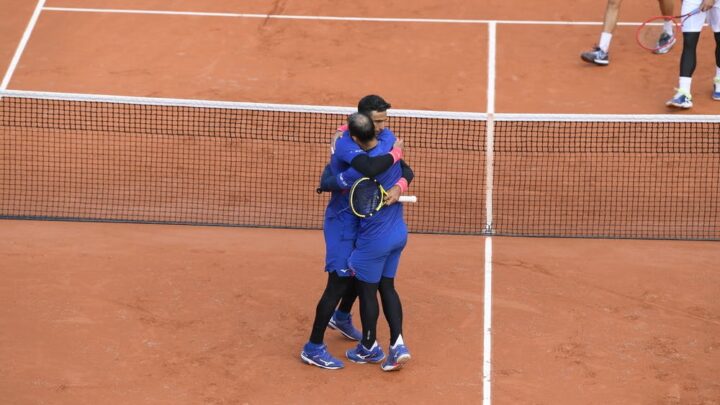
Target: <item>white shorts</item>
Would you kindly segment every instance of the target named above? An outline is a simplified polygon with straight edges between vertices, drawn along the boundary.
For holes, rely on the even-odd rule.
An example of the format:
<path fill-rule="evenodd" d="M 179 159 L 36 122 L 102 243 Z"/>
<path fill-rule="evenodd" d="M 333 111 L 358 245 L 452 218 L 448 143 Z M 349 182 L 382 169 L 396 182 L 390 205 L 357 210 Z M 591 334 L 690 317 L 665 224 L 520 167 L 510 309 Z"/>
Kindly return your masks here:
<path fill-rule="evenodd" d="M 705 12 L 700 12 L 688 18 L 682 23 L 682 32 L 700 32 L 705 22 L 709 24 L 713 32 L 720 32 L 720 0 L 718 0 L 711 9 Z M 684 15 L 691 12 L 699 7 L 703 1 L 700 0 L 682 0 L 681 15 Z"/>

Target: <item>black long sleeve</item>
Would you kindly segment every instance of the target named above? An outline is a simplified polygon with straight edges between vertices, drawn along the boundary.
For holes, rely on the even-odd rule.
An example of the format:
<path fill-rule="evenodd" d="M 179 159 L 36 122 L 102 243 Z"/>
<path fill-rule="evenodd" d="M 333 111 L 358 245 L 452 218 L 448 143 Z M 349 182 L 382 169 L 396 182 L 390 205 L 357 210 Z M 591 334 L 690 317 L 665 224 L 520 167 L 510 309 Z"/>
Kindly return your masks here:
<path fill-rule="evenodd" d="M 400 163 L 402 171 L 402 177 L 406 179 L 408 183 L 408 185 L 411 183 L 414 178 L 414 173 L 410 166 L 403 160 L 400 160 Z"/>
<path fill-rule="evenodd" d="M 337 181 L 337 177 L 333 175 L 330 169 L 330 165 L 326 165 L 321 176 L 320 185 L 317 190 L 318 192 L 329 191 L 337 191 L 342 190 L 342 188 Z M 410 166 L 403 160 L 400 160 L 399 164 L 400 163 L 402 171 L 402 177 L 407 180 L 408 185 L 413 181 L 414 177 L 414 173 Z"/>
<path fill-rule="evenodd" d="M 390 168 L 394 162 L 393 156 L 389 154 L 384 154 L 379 156 L 371 157 L 365 154 L 362 154 L 355 157 L 351 162 L 352 167 L 365 176 L 370 177 L 375 177 Z"/>

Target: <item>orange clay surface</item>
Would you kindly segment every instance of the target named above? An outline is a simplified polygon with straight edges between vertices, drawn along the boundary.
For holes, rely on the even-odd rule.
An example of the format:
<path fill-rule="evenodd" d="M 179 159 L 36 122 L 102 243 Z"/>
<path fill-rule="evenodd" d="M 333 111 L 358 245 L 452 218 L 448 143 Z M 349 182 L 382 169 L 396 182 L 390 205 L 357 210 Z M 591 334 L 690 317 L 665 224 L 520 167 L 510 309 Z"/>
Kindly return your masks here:
<path fill-rule="evenodd" d="M 301 363 L 298 354 L 308 335 L 314 308 L 325 279 L 322 272 L 323 246 L 321 232 L 144 225 L 3 221 L 0 230 L 3 282 L 0 288 L 0 357 L 0 396 L 12 404 L 52 403 L 63 404 L 332 403 L 351 392 L 350 403 L 479 403 L 482 397 L 483 237 L 411 235 L 396 285 L 404 301 L 406 339 L 414 358 L 398 373 L 383 373 L 377 365 L 347 364 L 343 371 L 325 371 Z M 494 404 L 716 403 L 720 389 L 717 382 L 720 360 L 720 308 L 716 299 L 720 276 L 715 270 L 720 254 L 715 243 L 494 238 L 493 366 Z M 330 330 L 325 339 L 332 353 L 339 356 L 354 344 Z M 385 346 L 389 335 L 382 317 L 378 337 Z"/>
<path fill-rule="evenodd" d="M 272 404 L 308 403 L 475 404 L 482 402 L 483 237 L 411 235 L 397 280 L 405 311 L 405 335 L 414 359 L 399 373 L 382 373 L 378 366 L 349 364 L 341 371 L 326 371 L 301 364 L 298 354 L 309 334 L 316 303 L 324 286 L 322 233 L 317 231 L 13 221 L 0 221 L 0 399 L 11 404 Z M 380 92 L 398 108 L 473 111 L 486 111 L 487 25 L 298 21 L 209 17 L 129 15 L 44 11 L 8 88 L 15 89 L 185 98 L 352 106 L 364 93 Z M 609 240 L 493 238 L 493 404 L 720 404 L 720 248 L 717 243 Z M 667 113 L 664 104 L 676 85 L 679 47 L 663 57 L 643 53 L 634 43 L 633 27 L 618 27 L 612 46 L 610 67 L 584 65 L 577 55 L 598 40 L 599 26 L 499 25 L 497 32 L 496 112 L 530 113 Z M 560 6 L 511 1 L 336 2 L 332 1 L 94 1 L 48 0 L 47 7 L 95 7 L 282 14 L 422 18 L 600 21 L 605 3 L 586 0 Z M 0 65 L 7 67 L 35 4 L 27 1 L 0 0 Z M 713 46 L 710 34 L 702 35 L 694 83 L 695 107 L 690 114 L 718 114 L 720 104 L 709 99 Z M 637 22 L 658 12 L 655 1 L 625 3 L 621 18 Z M 337 357 L 353 344 L 329 330 L 325 341 Z M 388 331 L 381 316 L 379 341 L 387 347 Z"/>
<path fill-rule="evenodd" d="M 487 24 L 470 24 L 330 21 L 44 11 L 8 88 L 14 89 L 283 103 L 354 106 L 359 97 L 370 92 L 382 93 L 397 108 L 466 111 L 486 111 Z M 618 26 L 612 42 L 610 67 L 584 64 L 578 55 L 598 41 L 600 25 L 497 25 L 496 111 L 519 113 L 615 113 L 638 114 L 679 113 L 663 106 L 677 85 L 680 45 L 667 55 L 657 56 L 644 51 L 635 44 L 635 27 Z M 46 7 L 72 7 L 329 16 L 572 21 L 600 21 L 604 11 L 602 2 L 583 0 L 557 7 L 496 0 L 485 2 L 425 0 L 412 2 L 412 8 L 403 2 L 267 1 L 236 2 L 232 1 L 49 0 Z M 689 114 L 719 114 L 720 104 L 709 97 L 714 72 L 712 36 L 708 30 L 701 37 L 693 86 L 695 106 Z M 8 64 L 32 11 L 32 1 L 0 0 L 0 6 L 13 12 L 1 22 L 0 67 Z M 641 21 L 658 13 L 655 1 L 644 4 L 626 3 L 621 12 L 621 21 Z"/>

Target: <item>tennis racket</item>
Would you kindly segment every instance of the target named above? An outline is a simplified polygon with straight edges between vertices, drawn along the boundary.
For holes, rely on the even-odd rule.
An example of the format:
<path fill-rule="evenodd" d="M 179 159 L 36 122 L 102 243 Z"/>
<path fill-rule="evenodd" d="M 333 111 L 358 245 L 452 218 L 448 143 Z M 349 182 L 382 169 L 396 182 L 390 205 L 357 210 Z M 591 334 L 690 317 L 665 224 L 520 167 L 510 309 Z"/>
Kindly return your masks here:
<path fill-rule="evenodd" d="M 350 192 L 350 206 L 354 214 L 359 217 L 363 218 L 372 216 L 379 211 L 385 204 L 385 200 L 387 193 L 379 182 L 374 178 L 363 177 L 355 182 Z M 399 202 L 417 202 L 417 196 L 400 196 Z"/>
<path fill-rule="evenodd" d="M 648 19 L 639 26 L 636 32 L 636 38 L 637 42 L 641 47 L 654 53 L 666 53 L 680 35 L 683 22 L 688 18 L 700 12 L 701 8 L 697 8 L 689 13 L 678 16 L 658 16 Z M 672 29 L 672 38 L 661 44 L 661 36 L 665 30 L 666 23 L 671 25 Z"/>

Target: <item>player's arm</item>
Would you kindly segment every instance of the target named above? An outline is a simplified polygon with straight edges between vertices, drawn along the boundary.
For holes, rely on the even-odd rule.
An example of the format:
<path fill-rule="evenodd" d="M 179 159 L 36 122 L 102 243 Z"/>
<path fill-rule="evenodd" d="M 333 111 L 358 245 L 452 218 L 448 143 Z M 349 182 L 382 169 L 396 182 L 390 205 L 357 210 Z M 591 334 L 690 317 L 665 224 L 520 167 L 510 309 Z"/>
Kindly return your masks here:
<path fill-rule="evenodd" d="M 373 157 L 368 156 L 366 153 L 354 156 L 350 162 L 351 167 L 359 172 L 366 177 L 375 177 L 389 169 L 393 164 L 401 160 L 403 156 L 403 151 L 404 145 L 402 140 L 396 140 L 392 148 L 389 153 Z"/>
<path fill-rule="evenodd" d="M 365 176 L 361 173 L 352 167 L 334 176 L 327 165 L 321 178 L 320 189 L 324 191 L 337 191 L 350 189 L 357 180 Z M 400 193 L 404 192 L 412 181 L 414 177 L 414 174 L 411 168 L 403 159 L 399 161 L 402 172 L 402 177 L 396 184 L 396 186 L 400 187 Z"/>
<path fill-rule="evenodd" d="M 328 165 L 324 169 L 318 191 L 336 191 L 351 188 L 355 181 L 363 177 L 374 177 L 390 168 L 393 164 L 402 159 L 404 144 L 402 140 L 395 139 L 393 147 L 389 153 L 373 157 L 371 157 L 355 143 L 349 139 L 344 139 L 340 142 L 342 135 L 341 131 L 347 128 L 339 127 L 332 140 L 331 149 L 334 156 L 352 166 L 344 172 L 334 176 Z"/>
<path fill-rule="evenodd" d="M 388 154 L 371 157 L 348 136 L 344 135 L 335 142 L 334 156 L 339 160 L 346 163 L 366 177 L 374 177 L 387 170 L 395 163 L 402 158 L 404 145 L 402 140 L 395 140 L 393 147 Z"/>
<path fill-rule="evenodd" d="M 402 178 L 405 178 L 408 184 L 409 185 L 412 181 L 414 178 L 414 173 L 412 169 L 404 160 L 400 160 L 400 163 L 402 171 Z"/>
<path fill-rule="evenodd" d="M 400 163 L 402 171 L 402 176 L 396 184 L 388 190 L 385 199 L 385 205 L 391 205 L 398 201 L 402 193 L 406 192 L 408 189 L 410 184 L 414 178 L 414 173 L 411 168 L 404 160 L 400 160 Z"/>

